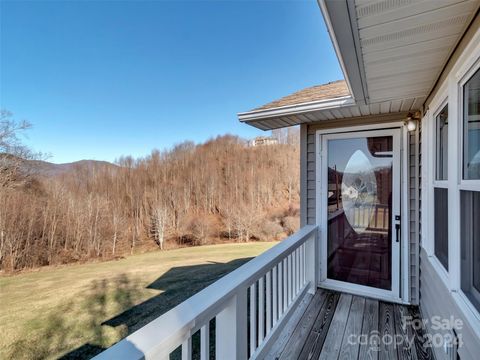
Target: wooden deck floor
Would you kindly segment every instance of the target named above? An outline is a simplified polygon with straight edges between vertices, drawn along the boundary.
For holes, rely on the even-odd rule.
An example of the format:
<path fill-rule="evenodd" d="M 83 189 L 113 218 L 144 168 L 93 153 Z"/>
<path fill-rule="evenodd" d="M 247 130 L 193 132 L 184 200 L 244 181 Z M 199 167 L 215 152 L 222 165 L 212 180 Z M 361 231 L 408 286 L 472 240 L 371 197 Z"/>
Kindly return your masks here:
<path fill-rule="evenodd" d="M 315 295 L 311 295 L 302 301 L 282 331 L 266 359 L 326 359 L 330 360 L 339 359 L 351 360 L 358 359 L 434 359 L 431 349 L 425 335 L 423 328 L 415 328 L 415 321 L 408 321 L 408 317 L 419 319 L 420 315 L 416 306 L 404 306 L 347 294 L 323 290 L 318 290 Z"/>

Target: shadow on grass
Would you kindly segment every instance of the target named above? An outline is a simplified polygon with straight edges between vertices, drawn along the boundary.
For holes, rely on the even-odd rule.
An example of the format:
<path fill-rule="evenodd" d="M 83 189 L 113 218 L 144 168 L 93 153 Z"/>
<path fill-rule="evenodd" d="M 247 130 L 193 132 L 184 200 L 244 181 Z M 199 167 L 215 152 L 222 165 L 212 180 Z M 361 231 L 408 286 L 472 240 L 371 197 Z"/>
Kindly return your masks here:
<path fill-rule="evenodd" d="M 115 342 L 137 330 L 220 278 L 246 262 L 252 258 L 244 258 L 225 263 L 212 263 L 199 265 L 176 267 L 171 269 L 146 287 L 163 292 L 143 302 L 136 305 L 141 289 L 134 280 L 123 274 L 111 279 L 93 281 L 85 300 L 75 307 L 72 301 L 56 309 L 36 326 L 42 333 L 36 339 L 22 339 L 13 344 L 10 352 L 11 358 L 28 359 L 56 358 L 55 354 L 64 354 L 61 359 L 88 359 L 100 353 Z M 85 339 L 85 344 L 72 350 L 77 338 Z M 118 313 L 115 317 L 105 320 L 111 312 Z"/>
<path fill-rule="evenodd" d="M 222 276 L 250 260 L 250 258 L 232 260 L 230 263 L 214 263 L 191 266 L 177 267 L 171 269 L 148 286 L 149 289 L 162 290 L 162 293 L 136 306 L 132 307 L 113 318 L 103 323 L 102 325 L 108 325 L 113 327 L 126 326 L 129 334 L 135 331 L 182 302 L 220 278 Z"/>

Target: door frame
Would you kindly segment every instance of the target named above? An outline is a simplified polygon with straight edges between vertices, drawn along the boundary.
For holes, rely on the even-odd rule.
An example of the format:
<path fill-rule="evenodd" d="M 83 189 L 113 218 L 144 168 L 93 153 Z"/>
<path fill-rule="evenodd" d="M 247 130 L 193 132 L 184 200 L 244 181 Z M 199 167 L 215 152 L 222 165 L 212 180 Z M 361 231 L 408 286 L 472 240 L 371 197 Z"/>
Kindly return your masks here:
<path fill-rule="evenodd" d="M 319 229 L 319 251 L 318 255 L 319 263 L 319 287 L 366 296 L 398 303 L 409 303 L 409 271 L 408 200 L 409 194 L 408 181 L 408 165 L 406 159 L 408 159 L 408 132 L 403 122 L 388 123 L 360 126 L 346 127 L 317 130 L 315 135 L 316 151 L 316 223 Z M 326 257 L 327 251 L 327 209 L 324 205 L 326 201 L 326 179 L 326 158 L 327 152 L 323 142 L 335 138 L 354 138 L 368 135 L 377 136 L 394 136 L 394 152 L 397 148 L 398 153 L 394 158 L 394 167 L 400 171 L 400 177 L 393 174 L 393 186 L 398 188 L 396 199 L 397 205 L 394 205 L 401 215 L 401 239 L 396 251 L 394 251 L 395 245 L 394 239 L 392 239 L 392 290 L 390 291 L 331 279 L 327 279 L 327 261 Z M 392 212 L 392 227 L 394 223 L 395 208 Z M 395 230 L 392 229 L 392 237 Z"/>

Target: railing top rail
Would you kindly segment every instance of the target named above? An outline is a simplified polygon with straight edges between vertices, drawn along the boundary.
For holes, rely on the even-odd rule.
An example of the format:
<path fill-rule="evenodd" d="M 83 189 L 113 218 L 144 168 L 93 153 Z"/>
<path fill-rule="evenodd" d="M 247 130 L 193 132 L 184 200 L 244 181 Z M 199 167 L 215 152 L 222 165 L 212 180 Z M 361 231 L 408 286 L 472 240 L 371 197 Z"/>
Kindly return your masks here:
<path fill-rule="evenodd" d="M 170 349 L 181 341 L 184 336 L 194 329 L 193 332 L 212 318 L 221 309 L 222 305 L 228 301 L 240 290 L 249 286 L 282 259 L 301 245 L 316 231 L 317 227 L 312 225 L 307 225 L 289 237 L 215 282 L 135 332 L 97 356 L 96 359 L 135 359 L 148 358 L 155 355 L 163 354 L 166 349 Z"/>

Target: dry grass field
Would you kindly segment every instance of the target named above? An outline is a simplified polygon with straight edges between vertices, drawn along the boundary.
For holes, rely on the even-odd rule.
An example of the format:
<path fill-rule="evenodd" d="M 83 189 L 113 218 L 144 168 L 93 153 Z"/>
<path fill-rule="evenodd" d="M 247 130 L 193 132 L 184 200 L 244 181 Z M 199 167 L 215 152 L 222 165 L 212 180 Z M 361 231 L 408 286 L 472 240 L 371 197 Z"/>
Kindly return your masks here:
<path fill-rule="evenodd" d="M 275 244 L 275 242 L 253 242 L 251 243 L 227 244 L 185 248 L 167 251 L 159 251 L 142 254 L 115 261 L 47 268 L 17 275 L 0 277 L 0 358 L 29 359 L 58 358 L 88 358 L 98 353 L 165 312 L 214 281 Z"/>

